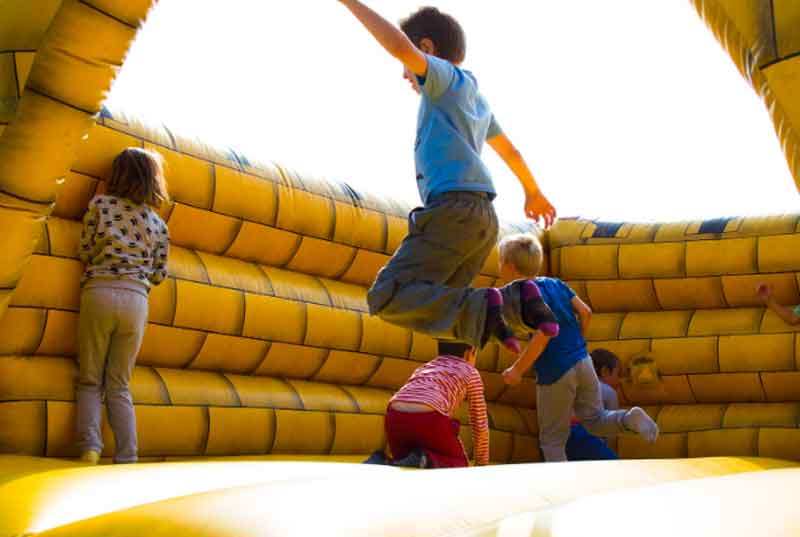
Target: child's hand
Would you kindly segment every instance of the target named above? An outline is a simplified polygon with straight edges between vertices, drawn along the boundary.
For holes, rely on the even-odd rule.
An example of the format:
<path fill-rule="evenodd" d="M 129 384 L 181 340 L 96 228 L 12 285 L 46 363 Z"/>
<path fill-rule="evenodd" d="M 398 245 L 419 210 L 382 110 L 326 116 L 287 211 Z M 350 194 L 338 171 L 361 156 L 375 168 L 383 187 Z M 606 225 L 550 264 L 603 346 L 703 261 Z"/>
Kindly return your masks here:
<path fill-rule="evenodd" d="M 555 209 L 546 197 L 539 191 L 526 193 L 525 207 L 524 207 L 526 216 L 538 222 L 540 217 L 543 221 L 544 228 L 550 228 L 556 217 L 556 213 Z"/>
<path fill-rule="evenodd" d="M 502 373 L 503 379 L 506 384 L 512 385 L 516 385 L 522 382 L 522 375 L 513 367 L 509 367 Z"/>
<path fill-rule="evenodd" d="M 765 303 L 771 298 L 772 294 L 772 286 L 766 282 L 762 282 L 757 285 L 756 291 L 757 295 L 761 301 Z"/>

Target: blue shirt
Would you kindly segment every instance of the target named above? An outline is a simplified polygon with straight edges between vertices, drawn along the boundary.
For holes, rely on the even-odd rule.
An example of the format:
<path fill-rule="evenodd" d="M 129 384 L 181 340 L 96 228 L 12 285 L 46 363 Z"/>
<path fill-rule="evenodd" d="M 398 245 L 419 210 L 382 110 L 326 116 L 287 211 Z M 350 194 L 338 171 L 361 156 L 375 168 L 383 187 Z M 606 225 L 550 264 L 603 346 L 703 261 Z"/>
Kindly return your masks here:
<path fill-rule="evenodd" d="M 551 309 L 555 315 L 559 324 L 559 335 L 549 340 L 548 344 L 534 365 L 537 375 L 537 383 L 544 385 L 553 384 L 578 362 L 587 357 L 586 343 L 581 331 L 580 323 L 573 308 L 571 301 L 575 294 L 564 282 L 556 278 L 550 278 L 542 277 L 535 280 L 543 296 L 544 301 Z"/>
<path fill-rule="evenodd" d="M 489 172 L 480 156 L 484 141 L 501 133 L 501 129 L 495 120 L 485 99 L 479 94 L 476 78 L 468 71 L 462 70 L 449 62 L 427 54 L 427 71 L 425 77 L 418 77 L 421 93 L 415 148 L 415 160 L 418 189 L 423 203 L 427 204 L 438 195 L 446 192 L 459 191 L 486 192 L 493 199 L 496 194 Z"/>

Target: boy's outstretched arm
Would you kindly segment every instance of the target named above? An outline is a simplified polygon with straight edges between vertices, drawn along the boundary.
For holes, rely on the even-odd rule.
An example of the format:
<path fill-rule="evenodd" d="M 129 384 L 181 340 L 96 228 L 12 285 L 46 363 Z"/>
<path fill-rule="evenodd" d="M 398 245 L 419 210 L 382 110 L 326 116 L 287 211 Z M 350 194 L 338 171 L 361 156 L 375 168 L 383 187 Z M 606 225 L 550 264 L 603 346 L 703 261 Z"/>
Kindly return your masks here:
<path fill-rule="evenodd" d="M 520 384 L 522 376 L 535 362 L 541 354 L 551 338 L 538 331 L 537 331 L 520 356 L 511 367 L 508 368 L 502 373 L 505 383 L 512 385 Z"/>
<path fill-rule="evenodd" d="M 773 311 L 785 322 L 790 325 L 796 325 L 800 324 L 800 317 L 790 308 L 778 303 L 774 298 L 772 288 L 768 283 L 760 283 L 757 287 L 756 291 L 759 298 L 767 307 Z"/>
<path fill-rule="evenodd" d="M 542 193 L 535 180 L 521 153 L 516 148 L 503 132 L 486 140 L 489 144 L 517 177 L 524 190 L 526 197 L 524 210 L 527 217 L 538 221 L 541 217 L 546 228 L 551 226 L 557 215 L 554 207 Z"/>
<path fill-rule="evenodd" d="M 353 14 L 387 52 L 400 61 L 411 71 L 419 76 L 425 76 L 427 69 L 427 60 L 424 53 L 415 46 L 402 31 L 358 0 L 339 0 L 339 2 L 348 8 Z"/>
<path fill-rule="evenodd" d="M 587 334 L 592 315 L 592 310 L 584 301 L 577 296 L 573 296 L 571 300 L 572 307 L 579 319 L 581 327 L 581 333 L 585 338 Z"/>

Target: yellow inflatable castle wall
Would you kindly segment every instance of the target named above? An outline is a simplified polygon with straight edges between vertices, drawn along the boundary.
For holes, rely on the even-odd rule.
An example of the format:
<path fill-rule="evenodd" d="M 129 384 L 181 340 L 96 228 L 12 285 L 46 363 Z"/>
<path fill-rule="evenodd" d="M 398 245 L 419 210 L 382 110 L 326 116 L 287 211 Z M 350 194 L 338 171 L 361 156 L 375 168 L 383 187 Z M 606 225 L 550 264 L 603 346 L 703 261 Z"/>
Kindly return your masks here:
<path fill-rule="evenodd" d="M 75 456 L 73 432 L 80 264 L 76 257 L 81 215 L 89 199 L 103 188 L 113 156 L 128 145 L 153 149 L 164 155 L 173 202 L 162 210 L 171 232 L 170 278 L 151 293 L 149 322 L 133 382 L 142 458 L 280 454 L 362 454 L 385 445 L 382 415 L 389 397 L 436 348 L 432 339 L 385 323 L 366 314 L 365 289 L 405 235 L 408 207 L 269 162 L 257 162 L 232 150 L 209 147 L 101 108 L 102 98 L 151 2 L 50 0 L 33 9 L 26 1 L 11 0 L 0 21 L 0 133 L 0 227 L 4 234 L 0 279 L 0 452 L 47 456 Z M 798 219 L 797 215 L 648 225 L 565 220 L 543 235 L 533 225 L 506 226 L 504 231 L 539 233 L 547 247 L 549 272 L 568 281 L 595 309 L 589 345 L 614 349 L 628 364 L 641 356 L 654 360 L 659 374 L 625 383 L 624 394 L 629 403 L 645 405 L 664 431 L 655 446 L 642 445 L 636 437 L 620 437 L 618 448 L 623 458 L 719 455 L 757 455 L 799 459 L 797 426 L 800 414 L 795 332 L 757 304 L 754 288 L 763 278 L 774 284 L 783 302 L 798 302 Z M 478 357 L 490 411 L 492 461 L 501 463 L 538 460 L 534 380 L 529 377 L 518 387 L 504 386 L 500 373 L 515 358 L 490 345 Z M 769 77 L 771 72 L 796 69 L 792 39 L 779 39 L 781 54 L 744 64 L 767 100 L 795 173 L 797 146 L 791 126 L 796 113 L 791 77 Z M 733 1 L 696 3 L 721 36 L 744 11 Z M 476 285 L 496 284 L 497 254 L 489 258 Z M 786 2 L 774 2 L 779 29 L 799 11 Z M 732 53 L 760 46 L 759 40 L 725 42 Z M 469 449 L 468 425 L 461 434 Z"/>

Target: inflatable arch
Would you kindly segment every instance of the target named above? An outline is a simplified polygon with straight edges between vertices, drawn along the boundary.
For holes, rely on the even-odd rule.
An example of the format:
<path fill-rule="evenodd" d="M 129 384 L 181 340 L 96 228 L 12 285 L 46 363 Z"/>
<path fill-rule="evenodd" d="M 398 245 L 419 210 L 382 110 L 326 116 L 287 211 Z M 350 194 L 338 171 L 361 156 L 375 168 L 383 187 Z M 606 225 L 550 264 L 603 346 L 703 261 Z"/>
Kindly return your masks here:
<path fill-rule="evenodd" d="M 366 315 L 365 288 L 404 237 L 408 207 L 279 165 L 182 138 L 101 107 L 104 96 L 152 2 L 137 0 L 7 0 L 0 18 L 0 223 L 4 250 L 0 262 L 0 454 L 0 535 L 135 535 L 139 534 L 252 535 L 584 535 L 599 509 L 623 500 L 634 502 L 642 513 L 677 522 L 647 532 L 739 536 L 745 527 L 764 535 L 795 535 L 800 529 L 788 502 L 758 503 L 740 491 L 759 486 L 773 498 L 788 498 L 800 479 L 800 370 L 797 332 L 761 307 L 754 294 L 756 281 L 771 281 L 781 301 L 799 303 L 800 217 L 793 215 L 650 224 L 562 220 L 545 233 L 531 224 L 506 225 L 504 231 L 536 232 L 546 245 L 548 272 L 566 280 L 595 310 L 589 345 L 613 349 L 627 362 L 644 355 L 656 361 L 660 375 L 657 384 L 625 383 L 624 396 L 657 418 L 663 434 L 654 446 L 623 434 L 616 445 L 622 458 L 652 460 L 558 465 L 498 466 L 472 470 L 413 472 L 333 463 L 357 460 L 385 443 L 382 422 L 388 398 L 435 349 L 433 340 Z M 102 187 L 114 155 L 126 146 L 148 147 L 165 156 L 174 203 L 163 209 L 173 240 L 169 280 L 151 293 L 149 323 L 133 383 L 142 457 L 163 464 L 88 468 L 75 465 L 73 429 L 80 218 L 87 201 Z M 766 104 L 795 178 L 800 182 L 797 125 L 800 121 L 800 4 L 791 0 L 693 0 L 696 8 Z M 538 461 L 535 384 L 529 377 L 518 387 L 504 387 L 500 372 L 514 357 L 490 345 L 478 357 L 489 403 L 492 461 L 502 463 Z M 601 530 L 625 535 L 640 531 L 634 516 Z M 475 284 L 492 285 L 498 278 L 493 254 Z M 392 501 L 413 495 L 415 503 Z M 462 436 L 469 449 L 469 426 Z"/>

